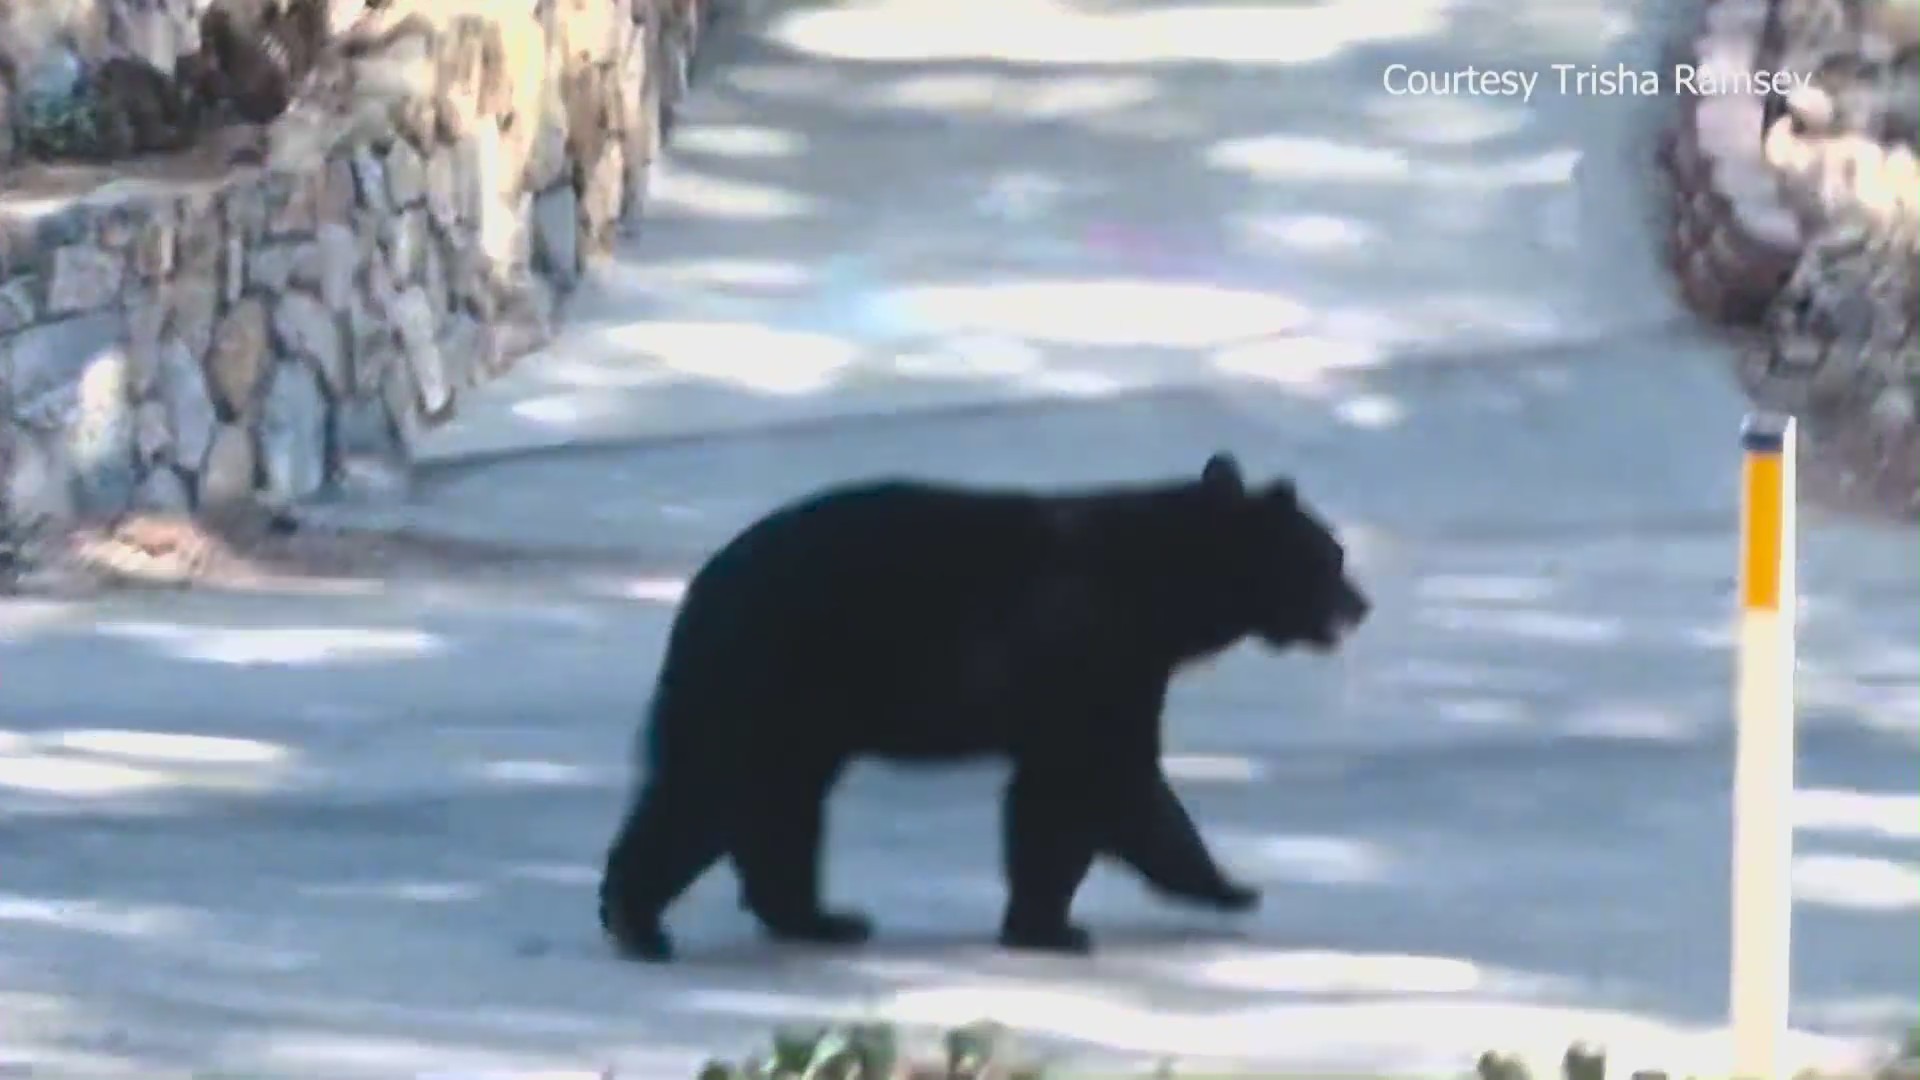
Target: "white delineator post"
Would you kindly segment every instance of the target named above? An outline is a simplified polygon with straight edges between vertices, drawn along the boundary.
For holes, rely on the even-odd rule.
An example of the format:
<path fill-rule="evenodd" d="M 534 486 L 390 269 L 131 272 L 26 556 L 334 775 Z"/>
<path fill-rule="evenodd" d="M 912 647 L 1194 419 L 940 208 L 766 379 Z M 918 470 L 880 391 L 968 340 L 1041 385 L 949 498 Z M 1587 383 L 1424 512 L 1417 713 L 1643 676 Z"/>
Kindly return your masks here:
<path fill-rule="evenodd" d="M 1781 1080 L 1786 1076 L 1782 1054 L 1790 1001 L 1792 807 L 1795 762 L 1796 424 L 1791 415 L 1749 414 L 1742 430 L 1742 491 L 1735 711 L 1736 742 L 1732 815 L 1730 1010 L 1733 1076 L 1747 1080 Z"/>

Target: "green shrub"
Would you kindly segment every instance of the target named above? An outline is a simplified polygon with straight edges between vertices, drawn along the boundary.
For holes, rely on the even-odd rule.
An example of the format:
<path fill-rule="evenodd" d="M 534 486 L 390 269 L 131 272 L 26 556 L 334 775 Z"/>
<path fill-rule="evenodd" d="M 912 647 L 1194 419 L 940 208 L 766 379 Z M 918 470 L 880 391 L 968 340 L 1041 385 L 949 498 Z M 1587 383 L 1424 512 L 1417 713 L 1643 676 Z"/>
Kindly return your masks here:
<path fill-rule="evenodd" d="M 944 1061 L 913 1061 L 902 1056 L 896 1027 L 885 1023 L 858 1023 L 807 1028 L 786 1028 L 776 1032 L 768 1052 L 735 1063 L 713 1060 L 700 1070 L 699 1080 L 1041 1080 L 1045 1071 L 1036 1064 L 1019 1060 L 1011 1030 L 993 1021 L 978 1021 L 944 1034 Z M 1562 1080 L 1607 1080 L 1607 1061 L 1603 1047 L 1578 1041 L 1567 1049 L 1558 1072 Z M 1920 1027 L 1908 1030 L 1890 1059 L 1872 1074 L 1872 1080 L 1920 1080 Z M 1480 1056 L 1473 1070 L 1476 1080 L 1533 1080 L 1533 1074 L 1519 1056 L 1489 1050 Z M 1646 1069 L 1632 1074 L 1631 1080 L 1669 1080 L 1666 1072 Z M 1808 1073 L 1795 1080 L 1845 1080 L 1837 1075 Z M 1162 1076 L 1175 1075 L 1170 1062 L 1159 1071 Z"/>
<path fill-rule="evenodd" d="M 1017 1062 L 1012 1033 L 1001 1024 L 983 1021 L 948 1031 L 944 1038 L 945 1062 L 914 1062 L 902 1058 L 896 1028 L 886 1023 L 859 1023 L 808 1028 L 783 1028 L 774 1034 L 770 1050 L 737 1063 L 714 1060 L 702 1067 L 698 1080 L 974 1080 L 1041 1080 L 1041 1069 Z"/>
<path fill-rule="evenodd" d="M 22 103 L 21 123 L 17 133 L 22 148 L 31 155 L 47 158 L 81 157 L 88 153 L 99 142 L 101 126 L 97 102 L 81 91 L 60 94 L 46 93 L 27 96 Z"/>

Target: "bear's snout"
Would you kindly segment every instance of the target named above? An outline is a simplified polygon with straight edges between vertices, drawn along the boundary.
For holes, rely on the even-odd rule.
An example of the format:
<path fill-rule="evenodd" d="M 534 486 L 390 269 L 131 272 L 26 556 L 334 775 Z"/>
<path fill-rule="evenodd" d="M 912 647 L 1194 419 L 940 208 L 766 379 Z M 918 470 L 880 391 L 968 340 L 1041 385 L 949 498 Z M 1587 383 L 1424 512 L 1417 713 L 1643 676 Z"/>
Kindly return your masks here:
<path fill-rule="evenodd" d="M 1342 581 L 1340 609 L 1336 612 L 1336 620 L 1344 626 L 1347 632 L 1354 630 L 1364 623 L 1371 613 L 1372 606 L 1370 601 L 1351 581 Z"/>
<path fill-rule="evenodd" d="M 1339 584 L 1318 644 L 1327 649 L 1336 648 L 1341 644 L 1364 623 L 1371 613 L 1372 606 L 1370 601 L 1352 581 L 1343 577 Z"/>

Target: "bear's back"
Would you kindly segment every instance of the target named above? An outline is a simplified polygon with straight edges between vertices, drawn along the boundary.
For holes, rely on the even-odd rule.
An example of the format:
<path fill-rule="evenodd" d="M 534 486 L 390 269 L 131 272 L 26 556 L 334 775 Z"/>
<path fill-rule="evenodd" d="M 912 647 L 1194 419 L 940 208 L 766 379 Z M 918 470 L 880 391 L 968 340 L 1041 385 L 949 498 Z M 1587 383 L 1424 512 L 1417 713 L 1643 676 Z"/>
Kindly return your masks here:
<path fill-rule="evenodd" d="M 836 669 L 850 663 L 899 665 L 984 632 L 1016 606 L 1052 558 L 1044 504 L 1032 496 L 982 492 L 902 481 L 839 488 L 782 507 L 755 522 L 715 553 L 691 580 L 676 625 L 674 646 L 723 651 L 729 663 L 785 668 L 808 664 Z"/>

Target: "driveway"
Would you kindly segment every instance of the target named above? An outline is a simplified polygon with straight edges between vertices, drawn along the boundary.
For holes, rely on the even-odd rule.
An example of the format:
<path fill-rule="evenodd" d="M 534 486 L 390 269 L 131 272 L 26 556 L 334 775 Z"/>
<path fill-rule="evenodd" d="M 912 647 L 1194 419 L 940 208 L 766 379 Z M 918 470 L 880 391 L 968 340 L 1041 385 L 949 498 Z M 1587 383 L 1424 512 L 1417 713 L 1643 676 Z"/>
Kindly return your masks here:
<path fill-rule="evenodd" d="M 1739 399 L 1721 346 L 1682 317 L 1660 272 L 1650 219 L 1652 97 L 1395 97 L 1381 83 L 1388 64 L 1548 71 L 1557 63 L 1653 67 L 1679 13 L 1654 0 L 1240 3 L 887 1 L 764 7 L 719 28 L 642 232 L 572 305 L 563 337 L 427 438 L 416 502 L 334 514 L 582 555 L 577 572 L 279 595 L 164 594 L 0 606 L 0 1057 L 46 1077 L 247 1077 L 686 1076 L 703 1055 L 749 1051 L 782 1019 L 865 1012 L 928 1026 L 996 1015 L 1085 1064 L 1175 1055 L 1298 1069 L 1458 1070 L 1489 1045 L 1555 1056 L 1576 1036 L 1614 1045 L 1616 1068 L 1712 1066 L 1725 1006 L 1731 591 Z M 1268 889 L 1259 914 L 1234 922 L 1158 906 L 1116 870 L 1100 869 L 1079 907 L 1106 947 L 1091 961 L 1006 956 L 988 946 L 998 916 L 996 770 L 855 770 L 833 807 L 830 891 L 875 912 L 882 935 L 867 951 L 829 954 L 763 945 L 717 871 L 671 913 L 685 961 L 666 968 L 618 962 L 597 938 L 592 886 L 630 780 L 626 758 L 681 582 L 703 554 L 772 503 L 828 481 L 891 472 L 1052 485 L 1189 473 L 1222 447 L 1259 472 L 1289 471 L 1345 530 L 1380 613 L 1339 660 L 1236 652 L 1180 681 L 1169 714 L 1170 769 L 1227 862 Z M 1913 533 L 1814 517 L 1804 523 L 1795 1053 L 1831 1061 L 1914 1010 L 1920 897 L 1920 676 Z"/>

